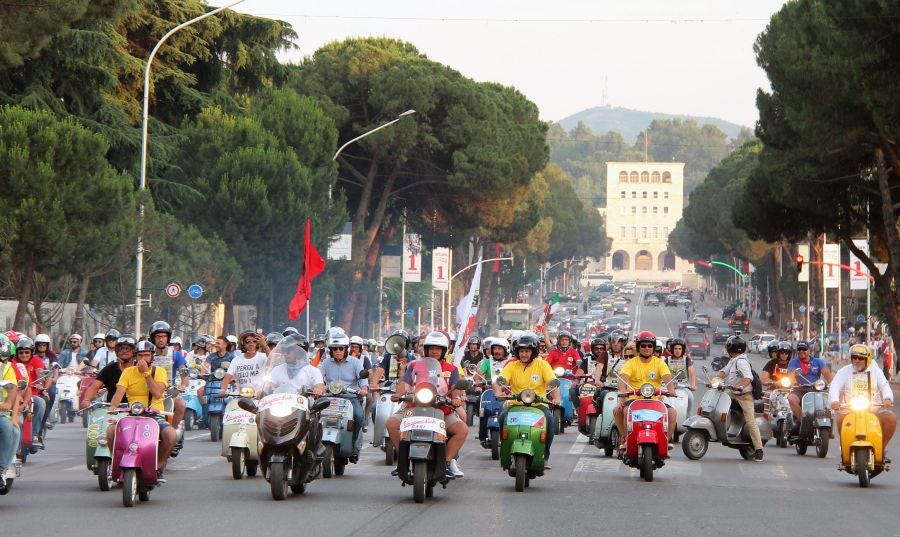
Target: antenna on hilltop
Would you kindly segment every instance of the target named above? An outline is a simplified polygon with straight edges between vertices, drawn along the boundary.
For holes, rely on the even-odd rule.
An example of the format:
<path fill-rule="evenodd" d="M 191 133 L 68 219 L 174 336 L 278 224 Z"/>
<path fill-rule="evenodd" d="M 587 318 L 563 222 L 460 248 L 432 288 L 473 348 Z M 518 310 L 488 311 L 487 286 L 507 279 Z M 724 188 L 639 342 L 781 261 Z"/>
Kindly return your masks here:
<path fill-rule="evenodd" d="M 608 107 L 608 75 L 604 79 L 601 97 L 601 107 Z"/>

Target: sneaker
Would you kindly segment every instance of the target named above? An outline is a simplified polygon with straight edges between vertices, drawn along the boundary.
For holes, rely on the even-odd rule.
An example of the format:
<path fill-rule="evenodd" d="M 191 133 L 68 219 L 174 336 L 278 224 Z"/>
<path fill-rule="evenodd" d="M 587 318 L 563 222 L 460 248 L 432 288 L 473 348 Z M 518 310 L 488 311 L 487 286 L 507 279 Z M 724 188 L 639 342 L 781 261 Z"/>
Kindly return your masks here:
<path fill-rule="evenodd" d="M 465 474 L 461 470 L 456 460 L 452 460 L 449 462 L 449 466 L 455 478 L 463 478 Z"/>
<path fill-rule="evenodd" d="M 157 470 L 157 481 L 159 484 L 163 484 L 167 482 L 168 481 L 164 478 L 163 471 L 164 470 Z"/>
<path fill-rule="evenodd" d="M 752 459 L 756 462 L 760 462 L 763 461 L 763 450 L 758 448 L 755 452 L 754 459 Z"/>
<path fill-rule="evenodd" d="M 32 443 L 32 447 L 36 448 L 43 449 L 43 443 L 41 438 L 39 437 L 34 437 Z"/>
<path fill-rule="evenodd" d="M 396 477 L 400 476 L 399 475 L 399 468 L 394 468 L 391 472 L 391 476 Z"/>
<path fill-rule="evenodd" d="M 451 480 L 455 479 L 455 475 L 451 467 L 451 463 L 446 461 L 445 466 L 445 475 L 446 479 Z"/>
<path fill-rule="evenodd" d="M 549 470 L 553 468 L 549 465 L 549 464 L 545 462 L 544 466 L 544 470 Z"/>

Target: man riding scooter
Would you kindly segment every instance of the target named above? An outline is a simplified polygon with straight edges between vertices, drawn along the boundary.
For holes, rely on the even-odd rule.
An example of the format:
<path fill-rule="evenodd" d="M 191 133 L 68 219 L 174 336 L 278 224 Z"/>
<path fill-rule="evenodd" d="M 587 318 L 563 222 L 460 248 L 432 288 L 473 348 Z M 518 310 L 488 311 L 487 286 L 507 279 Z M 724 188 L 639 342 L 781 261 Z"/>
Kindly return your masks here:
<path fill-rule="evenodd" d="M 147 406 L 158 411 L 164 411 L 164 396 L 169 383 L 166 370 L 161 367 L 153 366 L 155 351 L 154 345 L 147 341 L 141 341 L 136 346 L 136 365 L 123 370 L 119 379 L 115 393 L 110 402 L 110 410 L 115 411 L 125 398 L 130 402 L 146 402 Z M 176 441 L 175 429 L 170 427 L 164 416 L 156 416 L 154 418 L 159 426 L 161 441 L 157 456 L 157 479 L 159 483 L 166 483 L 163 474 L 167 461 Z"/>
<path fill-rule="evenodd" d="M 29 377 L 28 381 L 31 386 L 31 392 L 33 404 L 33 410 L 32 423 L 34 427 L 32 431 L 34 438 L 32 445 L 35 447 L 43 447 L 43 439 L 42 432 L 39 426 L 43 419 L 44 414 L 46 410 L 47 401 L 42 395 L 45 389 L 43 382 L 38 382 L 43 372 L 43 361 L 39 359 L 33 359 L 33 354 L 35 347 L 34 341 L 27 337 L 21 337 L 17 343 L 16 356 L 16 360 L 23 365 L 27 372 Z"/>
<path fill-rule="evenodd" d="M 797 356 L 791 359 L 788 365 L 788 373 L 794 387 L 788 399 L 794 417 L 802 416 L 801 401 L 804 394 L 812 389 L 811 385 L 821 378 L 830 383 L 833 375 L 824 359 L 820 358 L 811 358 L 811 351 L 808 343 L 804 341 L 799 341 L 796 346 Z M 800 431 L 801 419 L 796 419 L 791 435 L 798 435 Z M 796 369 L 800 369 L 800 373 L 796 373 Z"/>
<path fill-rule="evenodd" d="M 665 362 L 660 358 L 654 355 L 656 344 L 656 337 L 651 331 L 643 331 L 634 338 L 638 355 L 629 360 L 622 369 L 619 375 L 619 403 L 614 410 L 616 425 L 619 431 L 626 431 L 625 420 L 625 410 L 634 400 L 638 399 L 639 395 L 628 395 L 627 391 L 633 391 L 646 383 L 652 384 L 657 391 L 665 384 L 669 393 L 676 393 L 671 373 Z M 671 425 L 676 423 L 676 411 L 667 404 L 668 421 Z M 668 431 L 669 443 L 672 450 L 672 438 L 676 427 L 670 426 Z M 620 447 L 624 447 L 627 435 L 623 434 Z M 627 397 L 627 401 L 621 401 Z"/>

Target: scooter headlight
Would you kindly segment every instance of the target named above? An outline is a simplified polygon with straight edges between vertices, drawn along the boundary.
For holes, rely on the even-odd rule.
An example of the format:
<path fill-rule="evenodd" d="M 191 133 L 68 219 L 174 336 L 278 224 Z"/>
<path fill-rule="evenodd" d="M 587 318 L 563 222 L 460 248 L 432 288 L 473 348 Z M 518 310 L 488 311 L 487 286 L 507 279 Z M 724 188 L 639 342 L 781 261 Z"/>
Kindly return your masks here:
<path fill-rule="evenodd" d="M 530 389 L 526 389 L 520 394 L 520 398 L 522 402 L 526 404 L 530 404 L 534 402 L 536 395 L 534 391 Z"/>
<path fill-rule="evenodd" d="M 822 391 L 824 390 L 826 386 L 826 382 L 822 379 L 818 379 L 814 384 L 814 389 L 818 391 Z"/>
<path fill-rule="evenodd" d="M 285 402 L 276 403 L 269 408 L 269 412 L 273 417 L 280 418 L 284 418 L 288 416 L 293 412 L 293 408 L 289 403 Z"/>
<path fill-rule="evenodd" d="M 340 395 L 343 391 L 343 386 L 340 382 L 334 381 L 336 382 L 331 382 L 328 386 L 328 391 L 333 395 Z"/>
<path fill-rule="evenodd" d="M 862 411 L 868 409 L 870 404 L 868 398 L 862 395 L 857 395 L 852 398 L 850 402 L 850 408 L 855 411 Z"/>
<path fill-rule="evenodd" d="M 780 385 L 784 388 L 788 388 L 791 386 L 791 382 L 790 378 L 786 377 L 782 377 L 780 380 Z"/>
<path fill-rule="evenodd" d="M 418 403 L 425 405 L 429 405 L 434 401 L 435 397 L 435 393 L 432 389 L 428 388 L 421 388 L 415 392 L 415 398 Z"/>
<path fill-rule="evenodd" d="M 640 388 L 640 393 L 643 397 L 648 398 L 653 396 L 656 390 L 653 385 L 649 383 L 644 383 Z"/>
<path fill-rule="evenodd" d="M 133 402 L 130 407 L 130 413 L 135 416 L 143 414 L 145 407 L 143 403 L 139 402 Z"/>
<path fill-rule="evenodd" d="M 554 370 L 554 374 L 558 377 L 564 376 L 565 374 L 565 369 L 561 367 L 556 367 Z"/>
<path fill-rule="evenodd" d="M 722 380 L 720 377 L 714 377 L 708 380 L 711 388 L 716 388 L 721 384 Z"/>
<path fill-rule="evenodd" d="M 254 388 L 249 386 L 245 386 L 240 389 L 239 395 L 242 397 L 247 397 L 251 398 L 255 397 L 255 392 Z"/>

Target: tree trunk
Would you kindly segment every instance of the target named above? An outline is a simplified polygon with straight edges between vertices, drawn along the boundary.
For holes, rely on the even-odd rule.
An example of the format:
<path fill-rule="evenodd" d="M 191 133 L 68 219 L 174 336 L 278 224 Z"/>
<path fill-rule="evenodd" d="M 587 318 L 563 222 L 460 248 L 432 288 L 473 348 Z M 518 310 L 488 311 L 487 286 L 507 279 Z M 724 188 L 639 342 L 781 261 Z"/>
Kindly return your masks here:
<path fill-rule="evenodd" d="M 884 278 L 884 283 L 879 286 L 879 295 L 885 309 L 884 313 L 889 330 L 894 341 L 900 341 L 900 323 L 898 323 L 898 300 L 896 290 L 891 288 L 890 282 L 900 282 L 900 235 L 897 228 L 897 217 L 894 210 L 889 173 L 884 163 L 885 155 L 881 149 L 875 149 L 874 153 L 875 157 L 879 189 L 881 194 L 881 205 L 882 217 L 889 253 L 889 265 Z M 892 146 L 887 143 L 886 148 L 894 166 L 900 163 Z M 898 174 L 897 168 L 893 168 L 893 173 Z"/>
<path fill-rule="evenodd" d="M 80 286 L 75 310 L 75 314 L 72 325 L 70 329 L 70 333 L 81 333 L 84 321 L 84 307 L 92 279 L 92 275 L 85 275 L 82 279 Z M 86 338 L 87 334 L 81 334 Z"/>
<path fill-rule="evenodd" d="M 223 332 L 226 334 L 235 334 L 236 331 L 234 315 L 234 297 L 232 293 L 228 293 L 225 298 L 225 308 L 223 324 Z"/>
<path fill-rule="evenodd" d="M 25 255 L 24 265 L 22 272 L 19 296 L 19 299 L 13 323 L 12 330 L 18 331 L 22 331 L 27 310 L 27 305 L 32 293 L 35 261 L 34 254 L 30 249 Z"/>

